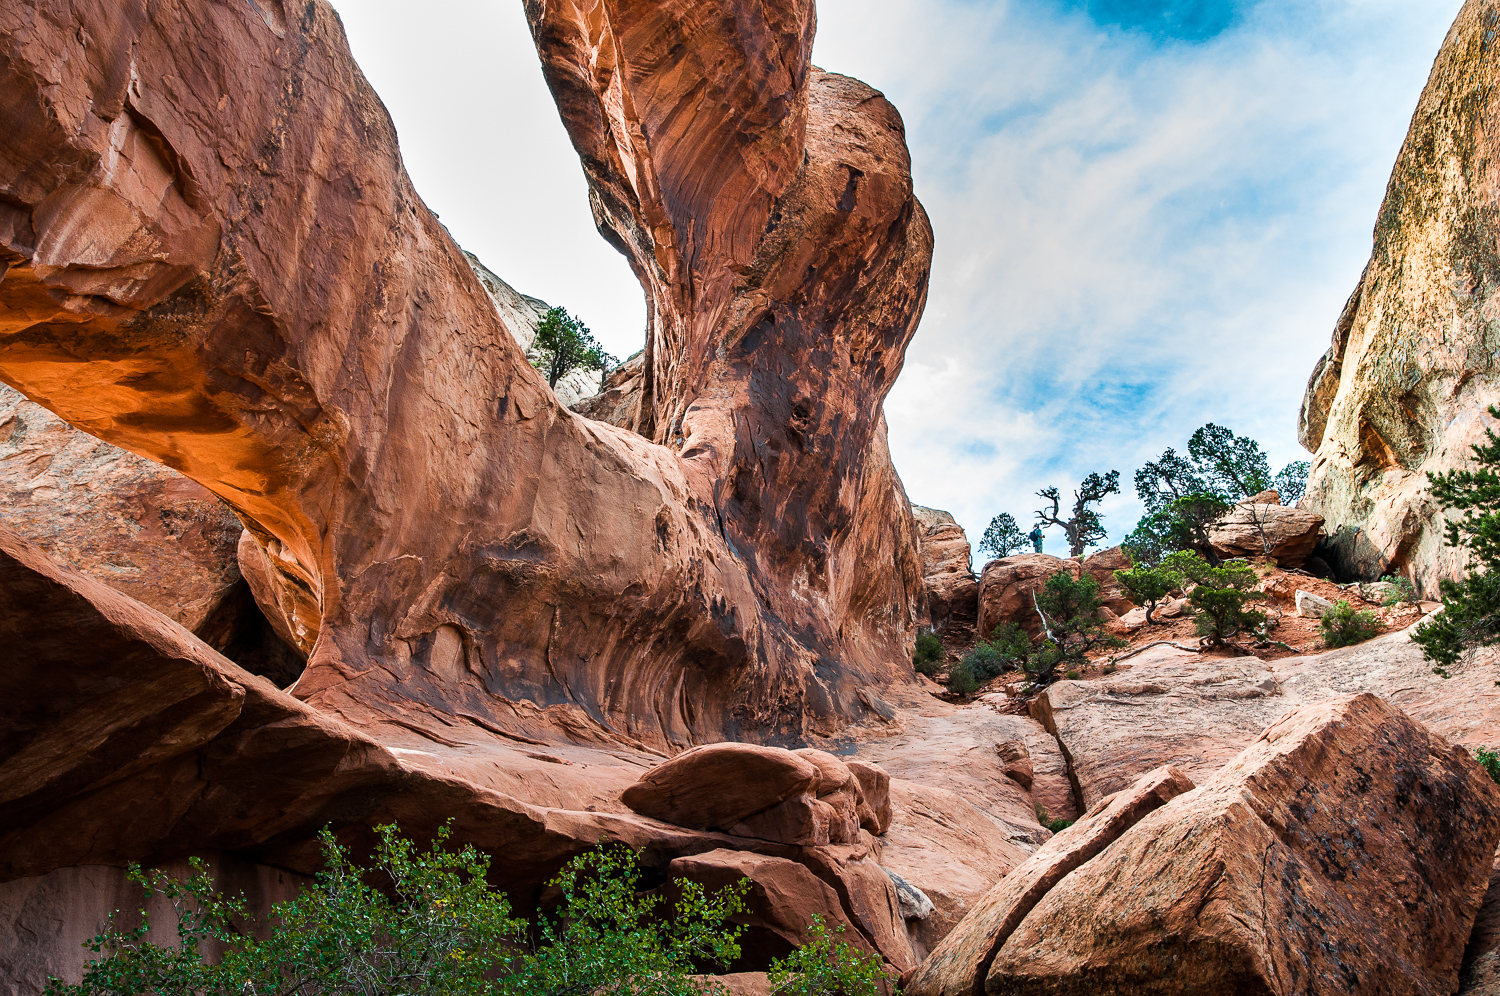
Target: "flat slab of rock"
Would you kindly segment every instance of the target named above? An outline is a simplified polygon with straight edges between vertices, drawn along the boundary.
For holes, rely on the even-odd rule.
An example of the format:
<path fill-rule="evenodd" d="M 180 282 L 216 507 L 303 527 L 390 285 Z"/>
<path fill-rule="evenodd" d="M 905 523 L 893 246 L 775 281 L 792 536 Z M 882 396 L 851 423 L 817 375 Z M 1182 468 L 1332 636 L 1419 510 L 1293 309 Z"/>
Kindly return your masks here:
<path fill-rule="evenodd" d="M 999 948 L 985 979 L 987 993 L 1109 992 L 1119 994 L 1257 993 L 1450 994 L 1457 988 L 1460 959 L 1489 880 L 1491 859 L 1500 836 L 1500 792 L 1470 755 L 1373 695 L 1356 695 L 1293 709 L 1206 785 L 1178 797 L 1135 824 L 1112 845 L 1049 889 Z"/>

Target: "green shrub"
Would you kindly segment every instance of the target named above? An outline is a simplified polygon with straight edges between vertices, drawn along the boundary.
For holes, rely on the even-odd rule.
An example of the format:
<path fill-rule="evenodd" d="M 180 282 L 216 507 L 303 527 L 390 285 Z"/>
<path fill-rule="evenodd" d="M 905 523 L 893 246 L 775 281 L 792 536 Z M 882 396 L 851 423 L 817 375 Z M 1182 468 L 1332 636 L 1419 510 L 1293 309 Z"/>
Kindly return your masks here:
<path fill-rule="evenodd" d="M 1227 646 L 1241 633 L 1254 633 L 1263 640 L 1267 619 L 1265 613 L 1247 607 L 1250 602 L 1265 599 L 1265 594 L 1251 590 L 1259 579 L 1253 568 L 1242 560 L 1227 561 L 1220 566 L 1211 565 L 1194 551 L 1178 551 L 1165 558 L 1163 564 L 1195 585 L 1189 595 L 1189 603 L 1195 610 L 1195 629 L 1208 646 Z"/>
<path fill-rule="evenodd" d="M 917 636 L 913 661 L 913 667 L 919 673 L 932 678 L 940 672 L 940 663 L 945 655 L 943 645 L 937 636 L 930 632 L 922 632 Z"/>
<path fill-rule="evenodd" d="M 1039 823 L 1053 833 L 1058 833 L 1071 826 L 1076 821 L 1061 819 L 1052 819 L 1045 809 L 1040 803 L 1035 803 L 1035 812 Z"/>
<path fill-rule="evenodd" d="M 1154 624 L 1152 617 L 1158 603 L 1182 586 L 1183 577 L 1166 565 L 1150 566 L 1138 565 L 1132 556 L 1132 568 L 1128 570 L 1118 570 L 1114 572 L 1114 577 L 1135 604 L 1146 608 L 1146 624 Z"/>
<path fill-rule="evenodd" d="M 1416 594 L 1411 582 L 1403 575 L 1387 575 L 1381 578 L 1382 582 L 1391 584 L 1396 588 L 1382 600 L 1383 607 L 1392 607 L 1416 601 Z"/>
<path fill-rule="evenodd" d="M 713 893 L 690 881 L 676 882 L 678 899 L 668 911 L 664 897 L 641 891 L 635 855 L 621 846 L 603 846 L 571 861 L 551 884 L 562 896 L 561 906 L 532 925 L 512 916 L 505 896 L 487 886 L 488 859 L 471 847 L 445 850 L 446 828 L 426 853 L 418 850 L 391 826 L 382 826 L 373 868 L 360 868 L 325 829 L 320 840 L 326 864 L 311 887 L 293 899 L 275 904 L 263 926 L 267 939 L 257 939 L 243 898 L 227 898 L 214 890 L 205 864 L 195 857 L 187 881 L 131 866 L 130 878 L 172 902 L 180 945 L 164 946 L 146 940 L 149 918 L 132 931 L 110 927 L 85 945 L 96 954 L 76 987 L 51 980 L 48 996 L 242 996 L 296 993 L 300 996 L 538 996 L 542 994 L 610 994 L 616 996 L 698 996 L 702 989 L 690 976 L 708 965 L 726 965 L 739 956 L 738 931 L 728 919 L 741 910 L 746 880 Z M 842 964 L 821 965 L 809 954 L 798 971 L 813 979 L 842 978 L 849 970 Z M 222 955 L 210 962 L 204 944 L 222 947 Z M 372 873 L 383 882 L 383 889 L 368 884 Z"/>
<path fill-rule="evenodd" d="M 979 678 L 975 675 L 966 658 L 950 667 L 948 673 L 945 684 L 950 692 L 960 695 L 971 695 L 978 690 L 981 684 Z"/>
<path fill-rule="evenodd" d="M 561 378 L 574 369 L 603 369 L 607 363 L 603 349 L 584 324 L 561 307 L 553 307 L 545 314 L 538 325 L 532 347 L 540 356 L 533 364 L 547 374 L 549 386 L 555 388 Z"/>
<path fill-rule="evenodd" d="M 1033 686 L 1047 685 L 1056 679 L 1057 668 L 1086 664 L 1088 653 L 1097 648 L 1123 647 L 1126 642 L 1106 633 L 1101 612 L 1102 603 L 1100 582 L 1087 572 L 1076 578 L 1064 571 L 1053 575 L 1035 597 L 1035 605 L 1041 615 L 1046 636 L 1036 643 L 1022 666 Z"/>
<path fill-rule="evenodd" d="M 803 945 L 785 958 L 776 960 L 767 976 L 774 996 L 878 996 L 889 982 L 878 956 L 867 954 L 835 937 L 846 932 L 842 924 L 831 933 L 820 915 L 814 914 Z"/>
<path fill-rule="evenodd" d="M 1500 753 L 1493 749 L 1481 747 L 1475 751 L 1476 759 L 1495 783 L 1500 783 Z"/>
<path fill-rule="evenodd" d="M 1323 641 L 1327 647 L 1346 647 L 1367 641 L 1380 633 L 1381 625 L 1372 612 L 1365 610 L 1356 611 L 1347 600 L 1339 600 L 1332 608 L 1326 611 L 1320 622 Z"/>

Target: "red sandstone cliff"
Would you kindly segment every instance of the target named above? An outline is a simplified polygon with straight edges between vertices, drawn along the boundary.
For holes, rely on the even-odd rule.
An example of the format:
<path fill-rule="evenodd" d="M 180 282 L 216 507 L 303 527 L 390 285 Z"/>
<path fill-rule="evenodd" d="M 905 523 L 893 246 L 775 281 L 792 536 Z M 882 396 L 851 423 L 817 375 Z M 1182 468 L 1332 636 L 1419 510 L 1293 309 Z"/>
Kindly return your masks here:
<path fill-rule="evenodd" d="M 809 68 L 814 19 L 811 0 L 765 4 L 529 3 L 542 62 L 589 179 L 602 231 L 626 253 L 647 291 L 651 317 L 637 434 L 574 415 L 539 380 L 451 238 L 410 188 L 388 116 L 352 61 L 335 13 L 319 1 L 227 6 L 191 0 L 142 7 L 35 0 L 0 9 L 0 114 L 8 137 L 0 167 L 0 377 L 78 427 L 177 469 L 228 501 L 259 542 L 248 554 L 261 606 L 312 654 L 294 694 L 355 724 L 486 735 L 557 736 L 670 745 L 834 727 L 861 711 L 860 686 L 903 680 L 921 576 L 914 525 L 886 451 L 880 407 L 923 306 L 932 236 L 911 189 L 900 116 L 869 87 Z"/>

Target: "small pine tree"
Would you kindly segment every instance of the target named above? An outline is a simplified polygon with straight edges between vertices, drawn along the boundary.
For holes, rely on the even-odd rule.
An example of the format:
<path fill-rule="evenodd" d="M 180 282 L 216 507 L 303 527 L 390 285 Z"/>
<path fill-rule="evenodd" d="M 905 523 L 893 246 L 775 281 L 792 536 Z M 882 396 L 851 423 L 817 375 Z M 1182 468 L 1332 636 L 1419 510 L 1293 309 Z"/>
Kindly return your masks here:
<path fill-rule="evenodd" d="M 1138 565 L 1133 561 L 1131 570 L 1115 570 L 1114 577 L 1135 604 L 1146 608 L 1146 621 L 1148 625 L 1155 624 L 1152 615 L 1158 603 L 1182 586 L 1183 578 L 1179 573 L 1164 565 L 1150 566 Z"/>
<path fill-rule="evenodd" d="M 1252 567 L 1243 561 L 1229 561 L 1220 566 L 1211 565 L 1194 551 L 1179 551 L 1166 558 L 1163 564 L 1194 584 L 1188 601 L 1196 610 L 1195 619 L 1196 629 L 1206 646 L 1229 646 L 1235 637 L 1265 625 L 1266 613 L 1247 607 L 1249 603 L 1267 597 L 1262 593 L 1251 590 L 1259 579 Z"/>
<path fill-rule="evenodd" d="M 1028 538 L 1021 531 L 1014 517 L 1008 513 L 1000 513 L 994 517 L 982 536 L 978 549 L 996 558 L 1005 558 L 1028 547 Z"/>
<path fill-rule="evenodd" d="M 1464 512 L 1461 518 L 1447 522 L 1446 539 L 1450 546 L 1468 546 L 1471 564 L 1466 577 L 1458 581 L 1445 579 L 1439 584 L 1444 611 L 1421 624 L 1412 635 L 1437 673 L 1445 678 L 1468 650 L 1500 642 L 1500 436 L 1486 427 L 1487 442 L 1471 446 L 1478 469 L 1429 474 L 1431 495 L 1446 508 Z M 1487 410 L 1491 416 L 1500 420 L 1500 409 L 1493 405 Z"/>
<path fill-rule="evenodd" d="M 574 369 L 604 369 L 605 355 L 602 348 L 582 322 L 560 307 L 553 307 L 545 314 L 538 326 L 532 347 L 542 355 L 534 363 L 547 374 L 549 387 L 555 388 L 560 379 Z"/>
<path fill-rule="evenodd" d="M 1125 646 L 1125 642 L 1105 632 L 1102 614 L 1102 589 L 1098 580 L 1086 572 L 1075 578 L 1065 570 L 1052 575 L 1035 598 L 1035 606 L 1041 616 L 1046 636 L 1035 644 L 1023 666 L 1033 686 L 1047 685 L 1055 680 L 1058 669 L 1085 664 L 1089 653 L 1097 648 Z"/>

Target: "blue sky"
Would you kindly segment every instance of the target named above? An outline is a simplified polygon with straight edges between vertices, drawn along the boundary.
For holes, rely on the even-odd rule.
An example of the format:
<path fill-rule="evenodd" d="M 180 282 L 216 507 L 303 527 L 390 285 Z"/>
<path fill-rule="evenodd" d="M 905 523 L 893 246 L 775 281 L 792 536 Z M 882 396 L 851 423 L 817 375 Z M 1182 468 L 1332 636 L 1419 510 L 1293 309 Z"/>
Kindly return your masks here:
<path fill-rule="evenodd" d="M 933 219 L 937 240 L 929 308 L 887 404 L 893 455 L 913 501 L 953 511 L 974 541 L 996 511 L 1029 521 L 1039 487 L 1071 488 L 1089 471 L 1119 469 L 1126 483 L 1140 464 L 1211 420 L 1261 440 L 1276 467 L 1306 456 L 1295 441 L 1296 414 L 1306 378 L 1363 266 L 1383 188 L 1427 74 L 1460 0 L 821 0 L 815 62 L 883 89 L 905 117 L 917 191 Z M 391 111 L 415 185 L 460 242 L 518 288 L 579 313 L 616 355 L 640 348 L 645 318 L 640 291 L 624 262 L 592 230 L 583 178 L 545 90 L 517 2 L 433 0 L 416 19 L 393 0 L 335 0 L 362 66 Z M 1140 511 L 1128 487 L 1103 507 L 1114 539 L 1130 529 Z"/>

